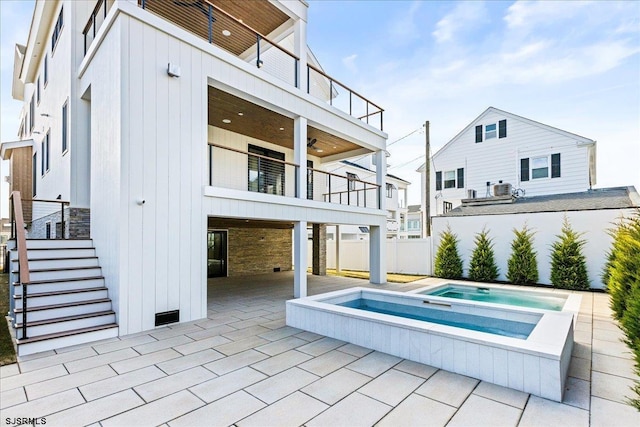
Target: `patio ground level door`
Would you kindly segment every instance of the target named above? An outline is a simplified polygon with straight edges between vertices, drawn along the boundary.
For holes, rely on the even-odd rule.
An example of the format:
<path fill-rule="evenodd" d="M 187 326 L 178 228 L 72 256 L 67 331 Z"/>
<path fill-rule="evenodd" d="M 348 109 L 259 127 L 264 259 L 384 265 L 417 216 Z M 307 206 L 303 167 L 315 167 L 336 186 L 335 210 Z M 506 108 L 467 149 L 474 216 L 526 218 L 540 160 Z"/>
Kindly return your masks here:
<path fill-rule="evenodd" d="M 227 273 L 228 255 L 227 251 L 228 245 L 228 235 L 227 231 L 217 230 L 208 230 L 207 235 L 207 278 L 222 277 L 226 277 Z"/>

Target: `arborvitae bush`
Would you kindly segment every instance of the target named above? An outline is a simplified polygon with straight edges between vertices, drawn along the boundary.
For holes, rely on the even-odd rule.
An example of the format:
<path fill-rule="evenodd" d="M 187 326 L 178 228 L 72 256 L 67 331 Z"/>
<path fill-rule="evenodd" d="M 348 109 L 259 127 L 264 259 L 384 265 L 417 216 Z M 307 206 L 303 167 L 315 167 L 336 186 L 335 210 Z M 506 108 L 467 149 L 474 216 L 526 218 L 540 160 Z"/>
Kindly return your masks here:
<path fill-rule="evenodd" d="M 606 288 L 610 293 L 610 305 L 616 319 L 621 320 L 626 307 L 626 300 L 629 289 L 627 287 L 627 282 L 619 283 L 610 283 L 611 276 L 615 262 L 623 246 L 624 235 L 628 230 L 628 223 L 622 220 L 615 228 L 608 231 L 612 239 L 612 244 L 607 256 L 607 261 L 603 269 L 602 281 Z"/>
<path fill-rule="evenodd" d="M 636 372 L 640 376 L 640 210 L 635 215 L 625 223 L 619 225 L 613 233 L 614 238 L 613 247 L 610 253 L 614 255 L 607 272 L 608 278 L 607 287 L 611 295 L 611 305 L 615 318 L 620 321 L 621 326 L 626 336 L 626 343 L 633 350 Z M 630 402 L 640 411 L 640 382 L 636 382 L 633 388 L 637 397 Z"/>
<path fill-rule="evenodd" d="M 440 234 L 441 238 L 439 246 L 435 258 L 434 273 L 436 277 L 451 279 L 462 278 L 463 263 L 461 258 L 460 258 L 457 246 L 458 240 L 456 235 L 452 233 L 451 229 L 448 226 L 447 230 Z"/>
<path fill-rule="evenodd" d="M 585 257 L 581 251 L 587 241 L 580 239 L 581 235 L 573 230 L 567 218 L 565 216 L 562 229 L 561 234 L 557 236 L 558 240 L 552 244 L 551 261 L 551 281 L 554 286 L 564 289 L 581 290 L 585 290 L 589 289 L 589 282 Z"/>
<path fill-rule="evenodd" d="M 515 236 L 511 246 L 511 255 L 508 261 L 508 266 L 507 279 L 514 284 L 535 284 L 538 280 L 538 274 L 536 253 L 533 249 L 533 232 L 525 225 L 521 230 L 513 229 Z"/>
<path fill-rule="evenodd" d="M 481 232 L 476 234 L 475 239 L 475 247 L 473 251 L 469 267 L 469 279 L 476 281 L 495 281 L 499 275 L 499 270 L 495 262 L 492 239 L 488 238 L 488 231 L 484 230 Z"/>

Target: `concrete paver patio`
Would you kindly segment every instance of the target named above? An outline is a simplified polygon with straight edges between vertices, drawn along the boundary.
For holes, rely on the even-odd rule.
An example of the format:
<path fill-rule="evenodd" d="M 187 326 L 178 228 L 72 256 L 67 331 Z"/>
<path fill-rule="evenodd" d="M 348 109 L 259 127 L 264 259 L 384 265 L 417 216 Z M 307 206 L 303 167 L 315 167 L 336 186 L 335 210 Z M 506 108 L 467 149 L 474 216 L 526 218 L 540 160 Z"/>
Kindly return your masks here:
<path fill-rule="evenodd" d="M 211 280 L 208 287 L 208 318 L 89 344 L 20 358 L 19 363 L 0 367 L 0 418 L 5 425 L 18 424 L 17 418 L 46 418 L 46 426 L 97 425 L 105 426 L 156 425 L 183 426 L 207 425 L 272 426 L 297 425 L 320 426 L 407 426 L 418 425 L 441 426 L 640 426 L 640 412 L 624 403 L 634 379 L 632 355 L 620 340 L 622 334 L 611 317 L 606 294 L 582 292 L 582 303 L 575 331 L 575 344 L 563 403 L 558 403 L 286 326 L 285 321 L 285 301 L 292 297 L 292 273 L 279 273 L 259 277 Z M 364 280 L 309 276 L 310 295 L 355 286 L 371 286 Z M 386 284 L 385 289 L 408 291 L 435 282 L 432 278 L 409 284 Z"/>

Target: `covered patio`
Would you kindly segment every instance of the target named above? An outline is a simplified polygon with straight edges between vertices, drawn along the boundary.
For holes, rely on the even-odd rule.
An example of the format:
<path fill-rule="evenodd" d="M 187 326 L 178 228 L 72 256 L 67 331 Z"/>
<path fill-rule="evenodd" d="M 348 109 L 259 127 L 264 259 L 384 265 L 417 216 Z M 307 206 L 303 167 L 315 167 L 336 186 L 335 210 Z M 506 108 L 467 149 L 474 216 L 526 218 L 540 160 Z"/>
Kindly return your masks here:
<path fill-rule="evenodd" d="M 45 417 L 48 425 L 188 425 L 279 425 L 406 425 L 463 426 L 476 425 L 525 426 L 548 425 L 585 426 L 639 426 L 640 413 L 624 403 L 634 378 L 630 352 L 620 341 L 622 335 L 610 316 L 607 294 L 582 292 L 582 304 L 575 333 L 576 341 L 563 403 L 554 402 L 286 326 L 285 321 L 285 301 L 293 296 L 292 271 L 250 277 L 214 279 L 208 281 L 208 318 L 103 341 L 22 358 L 18 364 L 0 367 L 2 418 Z M 309 295 L 355 286 L 378 287 L 403 291 L 422 287 L 439 279 L 427 279 L 409 284 L 370 285 L 366 280 L 308 275 Z"/>

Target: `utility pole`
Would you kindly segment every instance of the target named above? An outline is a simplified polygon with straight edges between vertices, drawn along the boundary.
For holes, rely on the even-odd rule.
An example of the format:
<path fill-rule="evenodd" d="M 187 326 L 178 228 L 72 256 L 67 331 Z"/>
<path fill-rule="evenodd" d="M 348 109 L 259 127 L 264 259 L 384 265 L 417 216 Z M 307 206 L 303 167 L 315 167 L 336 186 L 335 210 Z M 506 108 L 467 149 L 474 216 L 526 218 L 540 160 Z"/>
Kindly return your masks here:
<path fill-rule="evenodd" d="M 425 141 L 426 145 L 425 168 L 426 177 L 425 188 L 425 222 L 424 227 L 425 233 L 425 237 L 431 237 L 430 206 L 430 140 L 430 125 L 429 121 L 425 121 Z"/>

